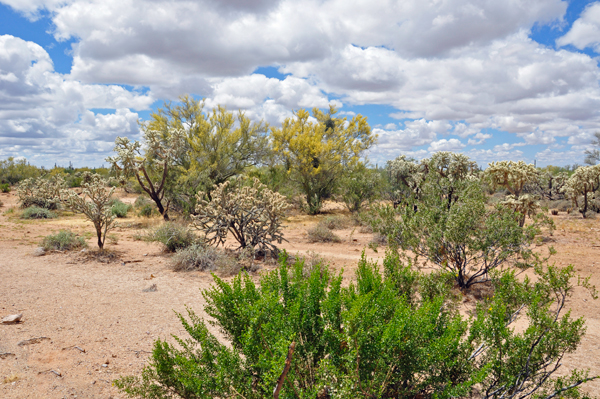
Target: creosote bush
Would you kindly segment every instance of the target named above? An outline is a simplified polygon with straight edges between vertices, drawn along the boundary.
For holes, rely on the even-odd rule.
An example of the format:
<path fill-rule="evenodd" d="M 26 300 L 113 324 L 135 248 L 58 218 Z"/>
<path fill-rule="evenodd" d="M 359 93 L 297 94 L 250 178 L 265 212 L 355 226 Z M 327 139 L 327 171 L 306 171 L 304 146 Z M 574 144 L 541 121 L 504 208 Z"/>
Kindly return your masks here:
<path fill-rule="evenodd" d="M 110 206 L 112 214 L 118 218 L 123 218 L 127 217 L 127 213 L 133 208 L 132 205 L 123 203 L 120 199 L 114 199 L 110 201 Z"/>
<path fill-rule="evenodd" d="M 325 242 L 338 243 L 342 241 L 340 237 L 334 233 L 328 228 L 324 224 L 318 223 L 317 225 L 307 230 L 309 242 Z"/>
<path fill-rule="evenodd" d="M 423 274 L 402 263 L 394 252 L 388 252 L 381 271 L 377 265 L 362 258 L 356 272 L 356 281 L 344 288 L 341 274 L 333 275 L 324 265 L 316 265 L 308 271 L 300 260 L 290 267 L 282 256 L 279 269 L 263 275 L 258 286 L 247 274 L 239 274 L 231 283 L 215 277 L 214 285 L 203 293 L 206 303 L 205 311 L 228 342 L 220 342 L 209 330 L 205 321 L 188 308 L 188 316 L 178 315 L 190 338 L 177 338 L 175 345 L 159 339 L 155 343 L 150 362 L 139 376 L 123 377 L 113 383 L 130 397 L 151 398 L 235 398 L 258 399 L 273 397 L 275 391 L 280 398 L 459 398 L 474 397 L 486 399 L 513 398 L 580 398 L 579 386 L 593 378 L 584 371 L 575 370 L 561 377 L 555 376 L 563 356 L 574 351 L 580 343 L 585 329 L 583 319 L 573 319 L 563 306 L 573 292 L 575 276 L 572 268 L 535 265 L 536 281 L 517 278 L 513 272 L 496 273 L 491 281 L 495 294 L 480 301 L 472 317 L 464 318 L 453 303 L 452 277 L 442 272 Z M 524 328 L 513 328 L 518 321 Z"/>
<path fill-rule="evenodd" d="M 204 193 L 198 193 L 198 204 L 196 210 L 197 215 L 193 216 L 193 226 L 204 234 L 205 241 L 210 244 L 223 245 L 229 232 L 239 244 L 239 249 L 249 248 L 254 251 L 265 253 L 270 252 L 274 254 L 278 253 L 278 249 L 275 244 L 283 241 L 282 223 L 285 212 L 289 207 L 284 196 L 270 190 L 256 178 L 250 179 L 239 176 L 219 185 L 212 191 L 210 200 L 206 199 Z"/>
<path fill-rule="evenodd" d="M 20 218 L 25 219 L 51 219 L 57 217 L 56 213 L 53 212 L 45 208 L 35 206 L 31 206 L 23 210 L 21 214 Z"/>
<path fill-rule="evenodd" d="M 5 184 L 0 184 L 0 191 L 3 193 L 9 193 L 11 190 L 10 184 L 8 183 L 3 183 Z"/>
<path fill-rule="evenodd" d="M 60 230 L 58 233 L 46 236 L 42 242 L 42 246 L 45 251 L 55 250 L 60 251 L 67 251 L 87 247 L 87 244 L 84 238 L 77 235 L 71 231 L 67 230 Z"/>
<path fill-rule="evenodd" d="M 163 244 L 167 252 L 175 252 L 181 249 L 186 248 L 197 242 L 198 239 L 195 234 L 191 231 L 189 227 L 183 224 L 175 222 L 165 222 L 148 233 L 144 238 L 146 241 L 153 242 L 159 242 Z"/>

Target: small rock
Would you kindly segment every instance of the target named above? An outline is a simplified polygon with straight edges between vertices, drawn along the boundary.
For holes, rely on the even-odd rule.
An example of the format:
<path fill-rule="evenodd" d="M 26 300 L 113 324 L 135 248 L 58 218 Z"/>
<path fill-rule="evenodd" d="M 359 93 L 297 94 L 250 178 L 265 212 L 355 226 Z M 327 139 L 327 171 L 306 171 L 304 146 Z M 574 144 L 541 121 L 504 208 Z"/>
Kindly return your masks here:
<path fill-rule="evenodd" d="M 27 345 L 40 343 L 45 340 L 50 340 L 50 338 L 46 337 L 37 337 L 22 341 L 21 341 L 16 345 L 21 346 Z"/>
<path fill-rule="evenodd" d="M 11 356 L 13 356 L 14 358 L 15 354 L 14 353 L 4 352 L 0 352 L 0 359 L 5 359 Z"/>
<path fill-rule="evenodd" d="M 43 247 L 38 247 L 33 251 L 32 255 L 37 257 L 38 256 L 44 256 L 46 252 L 45 251 Z"/>
<path fill-rule="evenodd" d="M 157 290 L 157 286 L 156 284 L 152 284 L 151 286 L 145 289 L 143 289 L 143 292 L 156 292 Z"/>
<path fill-rule="evenodd" d="M 102 364 L 101 366 L 105 368 L 109 367 L 108 366 L 107 364 Z"/>
<path fill-rule="evenodd" d="M 23 314 L 13 314 L 15 315 L 10 315 L 3 318 L 2 317 L 1 324 L 15 324 L 20 322 L 23 316 Z"/>

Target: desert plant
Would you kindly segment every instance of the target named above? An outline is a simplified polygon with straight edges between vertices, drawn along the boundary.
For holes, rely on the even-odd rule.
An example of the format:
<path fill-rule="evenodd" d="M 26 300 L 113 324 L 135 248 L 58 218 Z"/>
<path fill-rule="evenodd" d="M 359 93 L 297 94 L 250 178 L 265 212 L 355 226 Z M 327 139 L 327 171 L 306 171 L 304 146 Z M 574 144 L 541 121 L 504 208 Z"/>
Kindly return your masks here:
<path fill-rule="evenodd" d="M 110 203 L 110 207 L 112 214 L 118 218 L 124 218 L 126 217 L 128 212 L 132 209 L 132 205 L 123 203 L 123 202 L 118 199 L 113 199 Z"/>
<path fill-rule="evenodd" d="M 369 204 L 381 196 L 383 189 L 384 182 L 380 173 L 376 170 L 367 168 L 364 164 L 360 163 L 349 172 L 346 176 L 341 179 L 340 186 L 341 196 L 348 210 L 352 212 L 358 212 L 367 204 Z"/>
<path fill-rule="evenodd" d="M 577 349 L 585 330 L 582 319 L 573 320 L 563 309 L 573 290 L 574 268 L 535 267 L 536 281 L 523 280 L 508 271 L 497 275 L 492 280 L 494 295 L 480 302 L 473 318 L 464 318 L 452 303 L 451 278 L 442 273 L 424 274 L 402 264 L 397 256 L 388 251 L 381 272 L 375 263 L 362 258 L 356 273 L 356 282 L 344 289 L 341 275 L 333 276 L 323 264 L 306 271 L 301 259 L 290 267 L 282 256 L 279 269 L 263 275 L 259 286 L 247 275 L 240 274 L 230 283 L 215 277 L 215 284 L 203 293 L 207 304 L 205 310 L 228 341 L 222 344 L 209 330 L 204 321 L 188 308 L 188 318 L 178 315 L 191 339 L 176 338 L 176 345 L 158 339 L 155 343 L 151 360 L 139 377 L 122 377 L 114 384 L 131 397 L 152 398 L 182 397 L 189 398 L 239 397 L 249 399 L 268 398 L 429 398 L 480 397 L 485 399 L 579 397 L 579 386 L 593 378 L 578 370 L 564 377 L 554 377 L 563 356 Z M 524 328 L 513 328 L 518 321 Z"/>
<path fill-rule="evenodd" d="M 189 247 L 197 241 L 195 234 L 191 231 L 189 227 L 183 224 L 175 222 L 165 222 L 148 233 L 144 239 L 150 242 L 158 242 L 162 243 L 168 252 L 176 252 L 177 250 Z"/>
<path fill-rule="evenodd" d="M 80 248 L 87 247 L 87 244 L 84 238 L 77 235 L 71 231 L 67 230 L 60 230 L 58 233 L 49 235 L 44 238 L 42 245 L 45 251 L 55 250 L 62 251 L 67 251 Z"/>
<path fill-rule="evenodd" d="M 319 222 L 317 225 L 307 230 L 308 238 L 309 242 L 326 242 L 337 243 L 341 242 L 341 238 L 324 225 Z"/>
<path fill-rule="evenodd" d="M 318 223 L 331 230 L 336 230 L 348 228 L 354 221 L 350 218 L 345 216 L 337 215 L 330 215 L 322 219 L 322 220 Z"/>
<path fill-rule="evenodd" d="M 374 230 L 389 237 L 392 244 L 406 251 L 412 251 L 415 256 L 425 258 L 436 266 L 453 274 L 459 287 L 464 290 L 475 284 L 490 281 L 492 270 L 517 262 L 530 254 L 529 246 L 540 228 L 536 223 L 526 227 L 520 227 L 518 218 L 514 217 L 514 211 L 500 204 L 488 210 L 485 196 L 478 181 L 464 181 L 461 186 L 455 186 L 460 192 L 457 201 L 450 204 L 441 196 L 439 185 L 426 183 L 422 187 L 422 196 L 420 201 L 413 200 L 409 206 L 399 210 L 395 210 L 388 206 L 379 208 L 374 222 Z M 412 204 L 418 204 L 418 212 L 413 211 Z"/>
<path fill-rule="evenodd" d="M 193 226 L 202 232 L 207 243 L 219 245 L 224 244 L 228 233 L 231 233 L 239 245 L 239 249 L 249 248 L 263 252 L 270 251 L 274 253 L 279 252 L 275 244 L 283 242 L 282 221 L 285 211 L 288 207 L 285 197 L 270 190 L 256 178 L 250 179 L 240 176 L 218 185 L 212 193 L 210 201 L 204 198 L 204 193 L 198 193 L 198 205 L 196 209 L 197 215 L 193 216 Z"/>
<path fill-rule="evenodd" d="M 11 190 L 10 184 L 8 183 L 3 183 L 5 184 L 0 184 L 0 191 L 3 193 L 9 193 Z"/>
<path fill-rule="evenodd" d="M 236 260 L 221 250 L 204 244 L 195 243 L 185 248 L 178 249 L 176 253 L 171 260 L 171 264 L 174 271 L 190 271 L 194 270 L 201 271 L 227 271 L 231 270 L 236 262 Z"/>
<path fill-rule="evenodd" d="M 23 208 L 27 208 L 31 206 L 36 206 L 47 209 L 54 210 L 58 208 L 61 200 L 61 190 L 66 189 L 66 184 L 63 178 L 59 175 L 55 175 L 48 178 L 29 178 L 21 181 L 17 188 L 17 195 L 19 199 L 20 206 Z"/>
<path fill-rule="evenodd" d="M 309 120 L 309 111 L 303 110 L 297 111 L 294 117 L 285 120 L 280 129 L 272 128 L 272 135 L 274 150 L 280 156 L 288 171 L 289 178 L 299 186 L 304 195 L 308 213 L 315 214 L 319 212 L 324 200 L 331 196 L 345 171 L 358 165 L 365 151 L 375 144 L 376 136 L 371 131 L 365 117 L 358 115 L 348 121 L 344 118 L 337 118 L 333 116 L 338 112 L 334 106 L 330 106 L 328 114 L 316 108 L 311 111 L 316 122 Z"/>
<path fill-rule="evenodd" d="M 103 250 L 107 232 L 115 227 L 114 221 L 115 217 L 111 210 L 110 203 L 114 188 L 107 189 L 107 181 L 103 179 L 100 175 L 88 172 L 84 172 L 82 186 L 83 189 L 80 195 L 73 191 L 68 189 L 62 189 L 61 195 L 66 204 L 67 208 L 76 213 L 81 213 L 94 224 L 97 237 L 97 241 L 98 247 Z"/>
<path fill-rule="evenodd" d="M 57 217 L 56 213 L 44 208 L 41 208 L 36 206 L 32 206 L 23 210 L 21 214 L 20 218 L 25 219 L 51 219 Z"/>
<path fill-rule="evenodd" d="M 490 163 L 485 171 L 484 176 L 494 190 L 500 187 L 505 188 L 511 194 L 518 198 L 522 194 L 524 187 L 528 184 L 536 181 L 539 177 L 539 173 L 535 166 L 521 161 L 516 162 L 512 161 L 501 161 Z"/>
<path fill-rule="evenodd" d="M 587 216 L 588 207 L 590 200 L 594 198 L 596 192 L 600 186 L 600 165 L 591 166 L 579 167 L 567 181 L 563 190 L 565 194 L 572 202 L 575 208 L 576 206 L 584 218 L 588 217 Z"/>

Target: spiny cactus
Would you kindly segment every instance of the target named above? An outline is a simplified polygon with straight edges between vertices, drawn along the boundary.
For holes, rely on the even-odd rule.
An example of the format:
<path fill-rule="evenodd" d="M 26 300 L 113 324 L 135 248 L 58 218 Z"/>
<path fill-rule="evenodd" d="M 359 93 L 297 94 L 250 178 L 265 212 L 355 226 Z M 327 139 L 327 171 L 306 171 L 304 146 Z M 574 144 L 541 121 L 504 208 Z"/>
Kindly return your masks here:
<path fill-rule="evenodd" d="M 228 181 L 219 185 L 211 194 L 212 199 L 207 201 L 203 192 L 197 193 L 198 205 L 196 209 L 197 215 L 193 217 L 193 225 L 204 233 L 206 241 L 210 244 L 223 245 L 229 231 L 239 244 L 240 249 L 249 247 L 264 252 L 269 250 L 276 254 L 278 250 L 274 243 L 280 243 L 284 240 L 282 229 L 282 219 L 288 206 L 284 196 L 270 190 L 256 178 L 235 177 Z"/>

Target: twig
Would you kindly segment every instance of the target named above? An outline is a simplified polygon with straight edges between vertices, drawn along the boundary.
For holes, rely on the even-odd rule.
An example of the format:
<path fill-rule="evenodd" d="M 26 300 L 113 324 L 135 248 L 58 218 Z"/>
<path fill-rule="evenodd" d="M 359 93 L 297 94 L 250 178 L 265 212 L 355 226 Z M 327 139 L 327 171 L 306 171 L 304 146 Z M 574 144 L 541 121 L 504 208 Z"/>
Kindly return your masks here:
<path fill-rule="evenodd" d="M 59 377 L 62 377 L 62 374 L 60 372 L 50 369 L 47 370 L 38 372 L 38 375 L 44 373 L 50 372 L 54 374 Z"/>
<path fill-rule="evenodd" d="M 85 353 L 86 353 L 85 349 L 82 349 L 81 347 L 74 345 L 67 347 L 61 349 L 63 350 L 72 349 L 74 348 L 79 350 L 80 352 Z"/>
<path fill-rule="evenodd" d="M 138 356 L 139 358 L 139 354 L 142 353 L 146 353 L 150 354 L 152 353 L 151 351 L 139 350 L 130 350 L 134 352 L 135 352 L 137 358 Z"/>
<path fill-rule="evenodd" d="M 285 378 L 290 368 L 293 354 L 295 347 L 295 342 L 292 342 L 289 347 L 283 371 L 277 381 L 277 384 L 273 392 L 273 399 L 279 399 L 279 394 L 285 380 Z"/>

